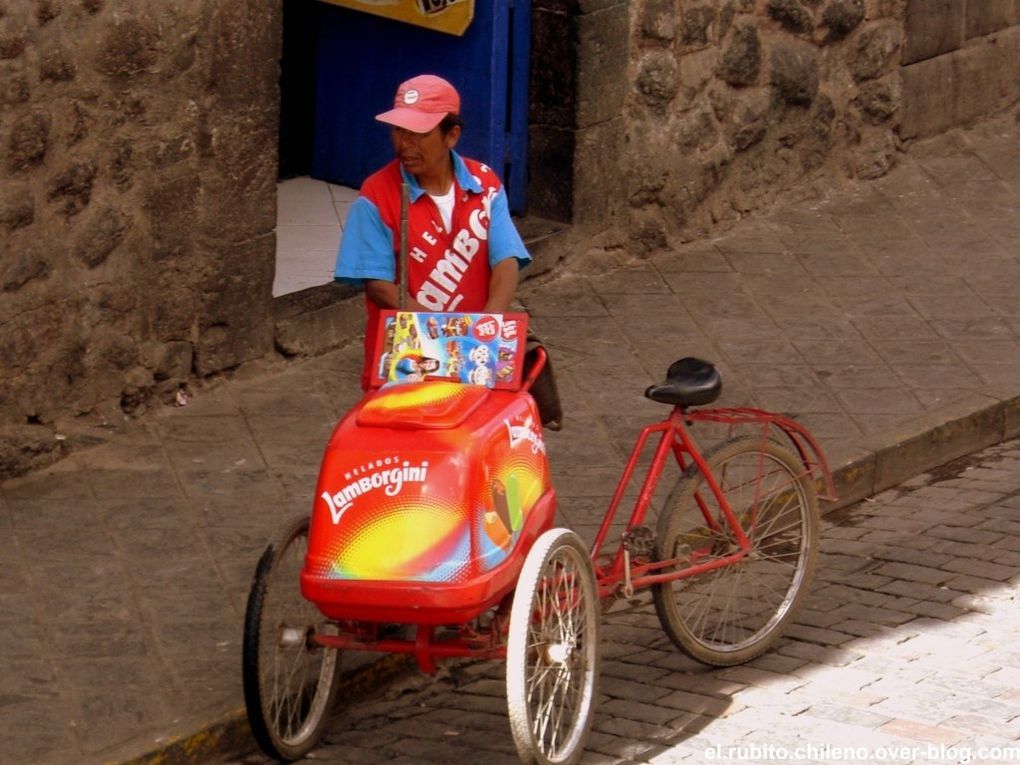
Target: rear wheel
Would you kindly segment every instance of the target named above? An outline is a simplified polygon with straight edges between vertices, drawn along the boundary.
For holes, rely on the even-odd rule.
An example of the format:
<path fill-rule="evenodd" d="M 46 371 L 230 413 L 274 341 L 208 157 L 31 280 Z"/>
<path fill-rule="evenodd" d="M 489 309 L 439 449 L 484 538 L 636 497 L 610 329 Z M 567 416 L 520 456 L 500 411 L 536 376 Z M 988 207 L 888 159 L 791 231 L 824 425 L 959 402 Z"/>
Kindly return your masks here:
<path fill-rule="evenodd" d="M 251 729 L 261 748 L 271 757 L 287 761 L 299 759 L 317 743 L 334 701 L 338 685 L 339 655 L 337 650 L 319 647 L 312 638 L 316 633 L 335 634 L 335 630 L 300 593 L 299 576 L 306 554 L 309 520 L 306 516 L 292 523 L 278 544 L 268 547 L 259 562 L 249 597 L 245 617 L 243 651 L 243 679 L 246 708 Z"/>
<path fill-rule="evenodd" d="M 811 580 L 817 553 L 818 513 L 815 485 L 800 459 L 782 444 L 752 436 L 726 442 L 704 454 L 712 472 L 751 545 L 749 553 L 739 561 L 693 576 L 654 585 L 653 596 L 659 620 L 672 641 L 693 658 L 711 665 L 727 666 L 746 662 L 767 650 L 795 615 Z M 673 491 L 657 524 L 658 559 L 681 558 L 693 564 L 705 564 L 739 552 L 740 546 L 717 501 L 696 466 L 691 467 Z"/>
<path fill-rule="evenodd" d="M 566 529 L 551 529 L 538 539 L 526 557 L 513 600 L 508 637 L 506 681 L 509 718 L 518 753 L 524 765 L 570 765 L 581 756 L 593 716 L 599 657 L 598 638 L 600 611 L 593 568 L 585 545 L 575 533 Z"/>

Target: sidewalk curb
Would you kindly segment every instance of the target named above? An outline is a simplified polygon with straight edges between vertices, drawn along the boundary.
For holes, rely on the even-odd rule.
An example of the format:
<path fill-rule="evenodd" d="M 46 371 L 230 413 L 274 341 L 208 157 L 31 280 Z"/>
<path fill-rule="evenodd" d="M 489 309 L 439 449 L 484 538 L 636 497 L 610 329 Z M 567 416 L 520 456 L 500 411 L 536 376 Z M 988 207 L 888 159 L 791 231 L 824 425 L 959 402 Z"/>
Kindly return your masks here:
<path fill-rule="evenodd" d="M 831 465 L 838 501 L 824 504 L 823 513 L 832 512 L 879 493 L 909 478 L 950 461 L 1020 435 L 1020 395 L 974 394 L 967 398 L 899 424 L 893 428 L 862 439 L 860 450 L 841 465 Z M 171 739 L 156 749 L 137 758 L 110 762 L 106 765 L 203 765 L 213 758 L 245 753 L 255 748 L 243 707 L 206 725 L 196 732 Z M 363 698 L 382 684 L 413 666 L 413 656 L 388 654 L 340 679 L 339 695 L 351 702 Z"/>
<path fill-rule="evenodd" d="M 250 749 L 253 741 L 243 707 L 234 711 L 220 719 L 206 724 L 194 733 L 170 739 L 158 748 L 142 756 L 128 760 L 107 762 L 107 765 L 186 765 L 209 762 L 211 758 L 221 756 L 231 752 L 241 752 Z"/>
<path fill-rule="evenodd" d="M 839 500 L 826 504 L 823 512 L 830 512 L 847 506 L 892 487 L 909 478 L 950 461 L 1020 435 L 1020 395 L 974 394 L 967 398 L 903 422 L 888 430 L 862 439 L 860 450 L 841 465 L 830 465 Z"/>
<path fill-rule="evenodd" d="M 240 708 L 219 719 L 206 724 L 197 731 L 170 739 L 152 751 L 132 759 L 109 761 L 105 765 L 205 765 L 215 758 L 237 754 L 241 755 L 255 749 L 255 743 L 249 727 L 245 709 Z M 376 660 L 340 677 L 337 698 L 344 698 L 348 704 L 360 700 L 389 680 L 406 671 L 414 664 L 413 657 L 407 655 L 387 654 Z"/>

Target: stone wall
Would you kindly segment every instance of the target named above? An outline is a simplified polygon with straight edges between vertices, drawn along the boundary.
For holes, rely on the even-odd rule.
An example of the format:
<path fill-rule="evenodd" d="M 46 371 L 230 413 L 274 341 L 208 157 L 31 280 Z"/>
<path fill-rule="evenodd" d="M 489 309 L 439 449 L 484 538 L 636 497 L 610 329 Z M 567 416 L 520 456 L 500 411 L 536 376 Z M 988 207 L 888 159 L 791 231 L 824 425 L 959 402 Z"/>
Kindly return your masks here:
<path fill-rule="evenodd" d="M 111 403 L 131 413 L 155 396 L 171 397 L 192 374 L 204 375 L 264 354 L 272 349 L 271 298 L 274 252 L 279 4 L 252 0 L 181 0 L 140 3 L 134 0 L 0 0 L 0 321 L 0 426 L 22 426 L 12 441 L 33 440 L 29 424 L 48 423 L 62 415 L 85 413 Z"/>
<path fill-rule="evenodd" d="M 647 251 L 666 246 L 672 238 L 689 239 L 702 235 L 719 222 L 740 217 L 765 204 L 809 174 L 825 169 L 855 177 L 872 178 L 886 173 L 895 161 L 901 94 L 899 59 L 903 41 L 903 3 L 890 0 L 746 0 L 702 1 L 648 0 L 631 5 L 632 37 L 630 78 L 634 86 L 627 103 L 628 128 L 624 150 L 626 173 L 625 204 L 620 211 L 632 250 Z"/>
<path fill-rule="evenodd" d="M 604 1 L 573 4 L 577 18 L 594 20 L 625 9 L 625 77 L 628 87 L 621 94 L 610 78 L 601 78 L 588 95 L 597 121 L 584 127 L 578 120 L 576 156 L 586 156 L 587 166 L 575 165 L 574 222 L 623 232 L 617 243 L 638 254 L 705 235 L 717 224 L 749 214 L 807 177 L 820 173 L 868 179 L 882 176 L 892 167 L 905 139 L 936 133 L 997 112 L 1020 99 L 1020 3 L 1015 0 L 635 0 L 631 3 Z M 615 69 L 621 56 L 599 39 L 585 51 L 583 38 L 578 70 L 583 73 L 586 60 Z M 578 76 L 578 113 L 584 113 L 585 81 Z M 589 26 L 621 31 L 617 22 Z"/>
<path fill-rule="evenodd" d="M 904 99 L 901 135 L 906 138 L 932 136 L 958 125 L 963 125 L 1007 107 L 1016 101 L 1020 87 L 1020 0 L 906 0 L 905 41 L 902 54 L 902 74 Z"/>
<path fill-rule="evenodd" d="M 532 52 L 531 57 L 528 212 L 566 222 L 607 224 L 611 206 L 606 191 L 620 183 L 615 159 L 625 135 L 624 107 L 631 85 L 628 71 L 629 29 L 628 0 L 532 0 Z"/>

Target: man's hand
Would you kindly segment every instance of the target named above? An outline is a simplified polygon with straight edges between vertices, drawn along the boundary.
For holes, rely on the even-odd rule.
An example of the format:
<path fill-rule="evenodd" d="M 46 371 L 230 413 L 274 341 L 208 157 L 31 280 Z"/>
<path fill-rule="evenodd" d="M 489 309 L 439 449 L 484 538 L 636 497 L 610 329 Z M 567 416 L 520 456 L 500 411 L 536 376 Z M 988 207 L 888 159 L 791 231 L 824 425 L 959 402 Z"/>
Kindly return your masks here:
<path fill-rule="evenodd" d="M 519 271 L 518 262 L 515 257 L 509 257 L 499 262 L 492 270 L 489 287 L 489 294 L 483 310 L 488 313 L 503 313 L 507 311 L 514 296 L 519 280 Z"/>

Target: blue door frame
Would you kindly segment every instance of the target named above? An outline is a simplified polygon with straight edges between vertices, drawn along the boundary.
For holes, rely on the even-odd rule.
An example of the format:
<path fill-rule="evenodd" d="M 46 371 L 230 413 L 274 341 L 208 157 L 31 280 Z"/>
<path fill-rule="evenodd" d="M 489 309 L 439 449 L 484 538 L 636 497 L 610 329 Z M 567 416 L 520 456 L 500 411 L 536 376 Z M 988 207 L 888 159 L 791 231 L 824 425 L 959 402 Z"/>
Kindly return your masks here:
<path fill-rule="evenodd" d="M 324 3 L 318 3 L 316 110 L 312 173 L 316 178 L 355 187 L 394 156 L 388 128 L 374 120 L 375 115 L 389 109 L 398 84 L 416 74 L 433 73 L 448 79 L 460 92 L 465 126 L 457 150 L 483 162 L 498 171 L 506 186 L 512 212 L 524 213 L 526 186 L 530 25 L 530 0 L 482 0 L 476 3 L 473 22 L 461 38 Z"/>

